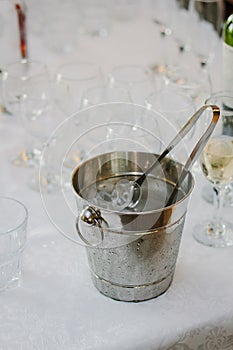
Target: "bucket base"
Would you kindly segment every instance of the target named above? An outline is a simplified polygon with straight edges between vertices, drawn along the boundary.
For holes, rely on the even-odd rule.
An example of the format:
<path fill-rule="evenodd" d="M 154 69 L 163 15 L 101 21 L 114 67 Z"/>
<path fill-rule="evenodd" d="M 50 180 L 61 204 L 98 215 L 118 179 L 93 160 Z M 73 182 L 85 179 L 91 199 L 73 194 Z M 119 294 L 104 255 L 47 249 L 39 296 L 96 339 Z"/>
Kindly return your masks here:
<path fill-rule="evenodd" d="M 159 281 L 155 281 L 154 283 L 136 286 L 126 286 L 118 284 L 115 284 L 109 281 L 103 279 L 99 277 L 91 270 L 91 276 L 94 284 L 98 291 L 106 296 L 118 301 L 137 302 L 148 300 L 157 297 L 165 292 L 169 287 L 172 281 L 173 277 L 173 273 L 169 275 L 165 278 Z"/>

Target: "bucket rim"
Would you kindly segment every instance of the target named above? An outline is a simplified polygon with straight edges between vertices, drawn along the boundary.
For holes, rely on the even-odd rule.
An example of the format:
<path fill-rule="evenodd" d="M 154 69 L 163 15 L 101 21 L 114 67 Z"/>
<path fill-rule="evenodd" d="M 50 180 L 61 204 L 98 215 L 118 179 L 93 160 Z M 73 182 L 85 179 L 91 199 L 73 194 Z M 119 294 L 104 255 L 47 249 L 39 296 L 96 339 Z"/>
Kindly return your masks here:
<path fill-rule="evenodd" d="M 111 214 L 114 213 L 120 216 L 122 215 L 126 216 L 139 215 L 146 215 L 154 213 L 158 213 L 164 211 L 168 211 L 172 209 L 173 207 L 178 205 L 185 201 L 191 194 L 194 188 L 195 184 L 195 180 L 190 170 L 188 170 L 187 173 L 191 180 L 191 184 L 189 190 L 184 195 L 181 199 L 170 205 L 162 208 L 152 210 L 142 211 L 138 211 L 120 210 L 114 209 L 116 210 L 105 208 L 103 207 L 98 205 L 98 209 L 102 212 Z M 90 201 L 83 197 L 75 190 L 74 181 L 75 176 L 78 172 L 80 168 L 92 160 L 96 159 L 101 156 L 105 156 L 120 153 L 118 154 L 128 153 L 126 154 L 133 153 L 131 154 L 139 153 L 143 153 L 149 155 L 156 155 L 155 153 L 130 151 L 111 151 L 113 152 L 108 152 L 92 157 L 81 162 L 73 171 L 71 176 L 72 182 L 72 190 L 76 197 L 86 202 L 87 205 L 91 205 L 97 208 L 97 206 L 95 205 Z M 177 161 L 173 161 L 177 164 L 183 168 L 185 168 L 183 164 Z M 163 159 L 171 159 L 170 157 L 166 157 Z"/>

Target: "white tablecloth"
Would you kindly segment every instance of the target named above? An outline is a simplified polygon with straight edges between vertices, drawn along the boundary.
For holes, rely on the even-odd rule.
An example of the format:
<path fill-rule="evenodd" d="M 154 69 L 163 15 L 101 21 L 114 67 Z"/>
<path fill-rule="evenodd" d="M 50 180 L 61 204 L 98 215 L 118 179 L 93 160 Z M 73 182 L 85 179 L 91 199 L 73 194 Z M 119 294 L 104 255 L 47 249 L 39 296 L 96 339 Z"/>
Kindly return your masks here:
<path fill-rule="evenodd" d="M 0 159 L 1 163 L 0 182 L 0 194 L 16 198 L 25 203 L 29 210 L 28 242 L 23 257 L 23 270 L 20 286 L 0 294 L 0 350 L 88 350 L 160 350 L 164 349 L 211 350 L 233 349 L 233 248 L 217 249 L 203 246 L 195 241 L 192 236 L 193 226 L 203 218 L 211 215 L 212 206 L 204 201 L 201 196 L 202 189 L 206 181 L 202 175 L 196 175 L 196 183 L 189 206 L 173 283 L 166 293 L 152 300 L 139 303 L 127 303 L 112 300 L 100 294 L 93 286 L 90 277 L 84 248 L 73 243 L 57 232 L 48 219 L 42 204 L 40 194 L 28 189 L 27 182 L 33 170 L 14 167 L 9 161 L 10 156 L 20 149 L 22 141 L 22 130 L 16 121 L 17 116 L 0 115 Z M 30 37 L 30 58 L 46 61 L 52 70 L 60 63 L 71 59 L 88 60 L 95 59 L 107 73 L 115 64 L 126 63 L 151 64 L 157 55 L 156 36 L 153 23 L 143 18 L 128 22 L 115 24 L 109 37 L 104 38 L 92 37 L 82 37 L 76 52 L 67 56 L 53 53 L 43 47 L 43 43 L 39 37 Z M 215 75 L 213 79 L 216 89 L 218 89 L 219 53 L 211 68 Z M 14 60 L 13 56 L 9 57 L 10 49 L 6 46 L 1 64 Z M 224 208 L 224 217 L 232 222 L 232 208 Z M 1 45 L 8 45 L 3 40 Z"/>

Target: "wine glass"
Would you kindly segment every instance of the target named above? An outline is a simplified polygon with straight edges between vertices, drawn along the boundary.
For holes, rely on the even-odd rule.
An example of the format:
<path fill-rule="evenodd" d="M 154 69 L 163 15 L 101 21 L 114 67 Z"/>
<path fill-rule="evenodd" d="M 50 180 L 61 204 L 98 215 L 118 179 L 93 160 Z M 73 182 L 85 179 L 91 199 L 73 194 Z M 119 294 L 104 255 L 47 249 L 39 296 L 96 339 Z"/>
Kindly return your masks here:
<path fill-rule="evenodd" d="M 197 56 L 201 65 L 204 66 L 212 62 L 213 58 L 214 58 L 216 49 L 220 41 L 222 25 L 224 18 L 224 5 L 222 1 L 218 0 L 190 0 L 188 9 L 190 17 L 191 30 L 190 41 L 190 48 Z"/>
<path fill-rule="evenodd" d="M 102 84 L 104 79 L 102 72 L 99 66 L 94 63 L 90 62 L 86 62 L 72 62 L 66 63 L 58 67 L 55 77 L 54 86 L 54 98 L 55 102 L 60 110 L 65 116 L 69 116 L 78 111 L 82 108 L 83 93 L 88 89 Z M 84 157 L 85 153 L 84 149 L 75 149 L 68 159 L 66 159 L 65 164 L 66 167 L 71 169 Z M 77 117 L 73 119 L 74 125 L 71 127 L 79 132 L 86 126 L 81 124 L 79 120 L 77 113 Z"/>
<path fill-rule="evenodd" d="M 199 223 L 194 227 L 193 236 L 199 242 L 205 245 L 215 247 L 225 247 L 233 245 L 233 224 L 224 220 L 222 216 L 223 202 L 226 189 L 229 184 L 233 182 L 233 138 L 232 134 L 227 133 L 228 125 L 227 127 L 228 122 L 224 116 L 220 114 L 220 118 L 212 135 L 204 149 L 200 157 L 200 163 L 203 173 L 208 181 L 212 184 L 214 200 L 214 212 L 211 218 Z"/>
<path fill-rule="evenodd" d="M 43 63 L 35 61 L 18 61 L 20 62 L 9 63 L 5 68 L 2 73 L 2 90 L 3 102 L 7 110 L 15 116 L 19 115 L 20 109 L 20 104 L 21 98 L 24 93 L 28 80 L 32 78 L 36 85 L 40 80 L 48 80 L 48 72 L 46 67 Z M 30 146 L 29 149 L 24 149 L 17 155 L 12 158 L 11 161 L 15 166 L 26 167 L 32 167 L 38 160 L 40 155 L 40 151 L 35 147 Z"/>
<path fill-rule="evenodd" d="M 190 56 L 188 61 L 183 59 L 179 65 L 172 65 L 168 67 L 166 72 L 164 76 L 165 84 L 179 91 L 192 97 L 195 103 L 197 109 L 203 105 L 203 103 L 211 93 L 212 89 L 212 84 L 211 80 L 210 75 L 207 71 L 202 69 L 196 60 L 191 60 Z"/>
<path fill-rule="evenodd" d="M 215 104 L 219 106 L 220 110 L 221 117 L 223 118 L 223 133 L 228 135 L 233 136 L 233 92 L 231 91 L 220 91 L 213 94 L 206 100 L 206 104 Z M 232 206 L 233 204 L 233 185 L 229 184 L 226 188 L 225 195 L 223 202 L 224 206 Z M 202 193 L 203 198 L 209 203 L 213 203 L 213 194 L 211 190 L 210 186 L 206 186 L 205 188 L 204 186 L 204 190 Z"/>
<path fill-rule="evenodd" d="M 103 75 L 99 66 L 93 63 L 89 62 L 70 62 L 62 65 L 58 68 L 55 75 L 54 88 L 54 94 L 55 100 L 58 106 L 65 115 L 68 116 L 80 110 L 81 104 L 82 95 L 85 90 L 92 87 L 102 84 L 103 80 Z"/>
<path fill-rule="evenodd" d="M 24 91 L 20 99 L 20 114 L 25 131 L 34 138 L 38 145 L 38 149 L 40 149 L 40 162 L 42 156 L 43 148 L 52 133 L 64 118 L 63 114 L 59 110 L 53 100 L 52 91 L 50 80 L 46 79 L 35 80 L 33 77 L 27 80 Z M 35 164 L 34 169 L 34 175 L 30 177 L 29 187 L 36 191 L 41 191 L 51 192 L 57 188 L 56 178 L 56 174 L 53 173 L 54 159 L 50 159 L 46 165 L 47 172 L 42 174 L 39 170 L 40 163 Z"/>
<path fill-rule="evenodd" d="M 123 87 L 112 86 L 108 85 L 102 85 L 104 86 L 99 86 L 88 89 L 84 92 L 81 105 L 83 109 L 84 108 L 85 108 L 105 103 L 119 102 L 132 103 L 132 99 L 129 91 Z M 106 132 L 102 136 L 103 139 L 110 139 L 112 135 L 113 131 L 110 125 L 107 128 Z M 97 117 L 100 123 L 101 123 L 101 117 L 99 114 Z M 93 116 L 94 110 L 93 111 L 89 113 Z M 109 117 L 109 121 L 110 123 L 110 119 Z"/>
<path fill-rule="evenodd" d="M 100 104 L 115 102 L 128 102 L 128 103 L 132 102 L 130 94 L 128 90 L 121 87 L 118 87 L 106 85 L 99 85 L 101 86 L 96 86 L 89 88 L 84 91 L 82 95 L 80 108 L 83 109 L 94 106 Z M 80 160 L 84 158 L 86 151 L 78 149 L 73 148 L 69 155 L 69 157 L 64 161 L 64 165 L 69 168 L 74 169 L 80 161 Z M 106 132 L 102 135 L 103 140 L 111 138 L 112 130 L 109 125 Z M 100 124 L 101 122 L 101 116 L 97 115 L 96 117 Z M 95 109 L 89 112 L 93 117 L 93 113 L 95 113 Z M 78 122 L 79 124 L 79 120 L 77 117 Z"/>
<path fill-rule="evenodd" d="M 120 66 L 115 66 L 112 70 L 109 75 L 110 86 L 120 87 L 128 90 L 131 96 L 133 103 L 137 104 L 144 105 L 145 98 L 156 89 L 156 81 L 154 76 L 153 76 L 152 72 L 148 67 L 139 65 L 122 65 Z"/>
<path fill-rule="evenodd" d="M 93 106 L 98 104 L 114 102 L 132 102 L 131 98 L 130 93 L 127 89 L 120 87 L 106 85 L 102 85 L 100 86 L 96 86 L 88 89 L 83 92 L 82 97 L 81 104 L 81 108 L 85 108 Z"/>

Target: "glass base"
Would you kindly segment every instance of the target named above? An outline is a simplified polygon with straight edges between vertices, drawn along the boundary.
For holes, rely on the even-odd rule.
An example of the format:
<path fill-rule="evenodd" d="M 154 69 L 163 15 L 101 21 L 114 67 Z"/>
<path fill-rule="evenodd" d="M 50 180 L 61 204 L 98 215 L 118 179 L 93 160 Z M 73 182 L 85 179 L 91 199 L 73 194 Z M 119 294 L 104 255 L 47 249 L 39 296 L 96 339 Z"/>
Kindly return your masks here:
<path fill-rule="evenodd" d="M 224 222 L 224 227 L 223 232 L 215 232 L 214 225 L 209 221 L 204 221 L 194 227 L 193 236 L 198 242 L 204 245 L 214 247 L 226 247 L 233 246 L 233 224 L 232 224 L 228 222 Z"/>
<path fill-rule="evenodd" d="M 34 167 L 37 163 L 38 164 L 40 159 L 41 153 L 39 150 L 35 149 L 30 151 L 23 150 L 17 155 L 13 158 L 12 157 L 11 162 L 14 166 L 26 168 L 30 167 Z"/>

